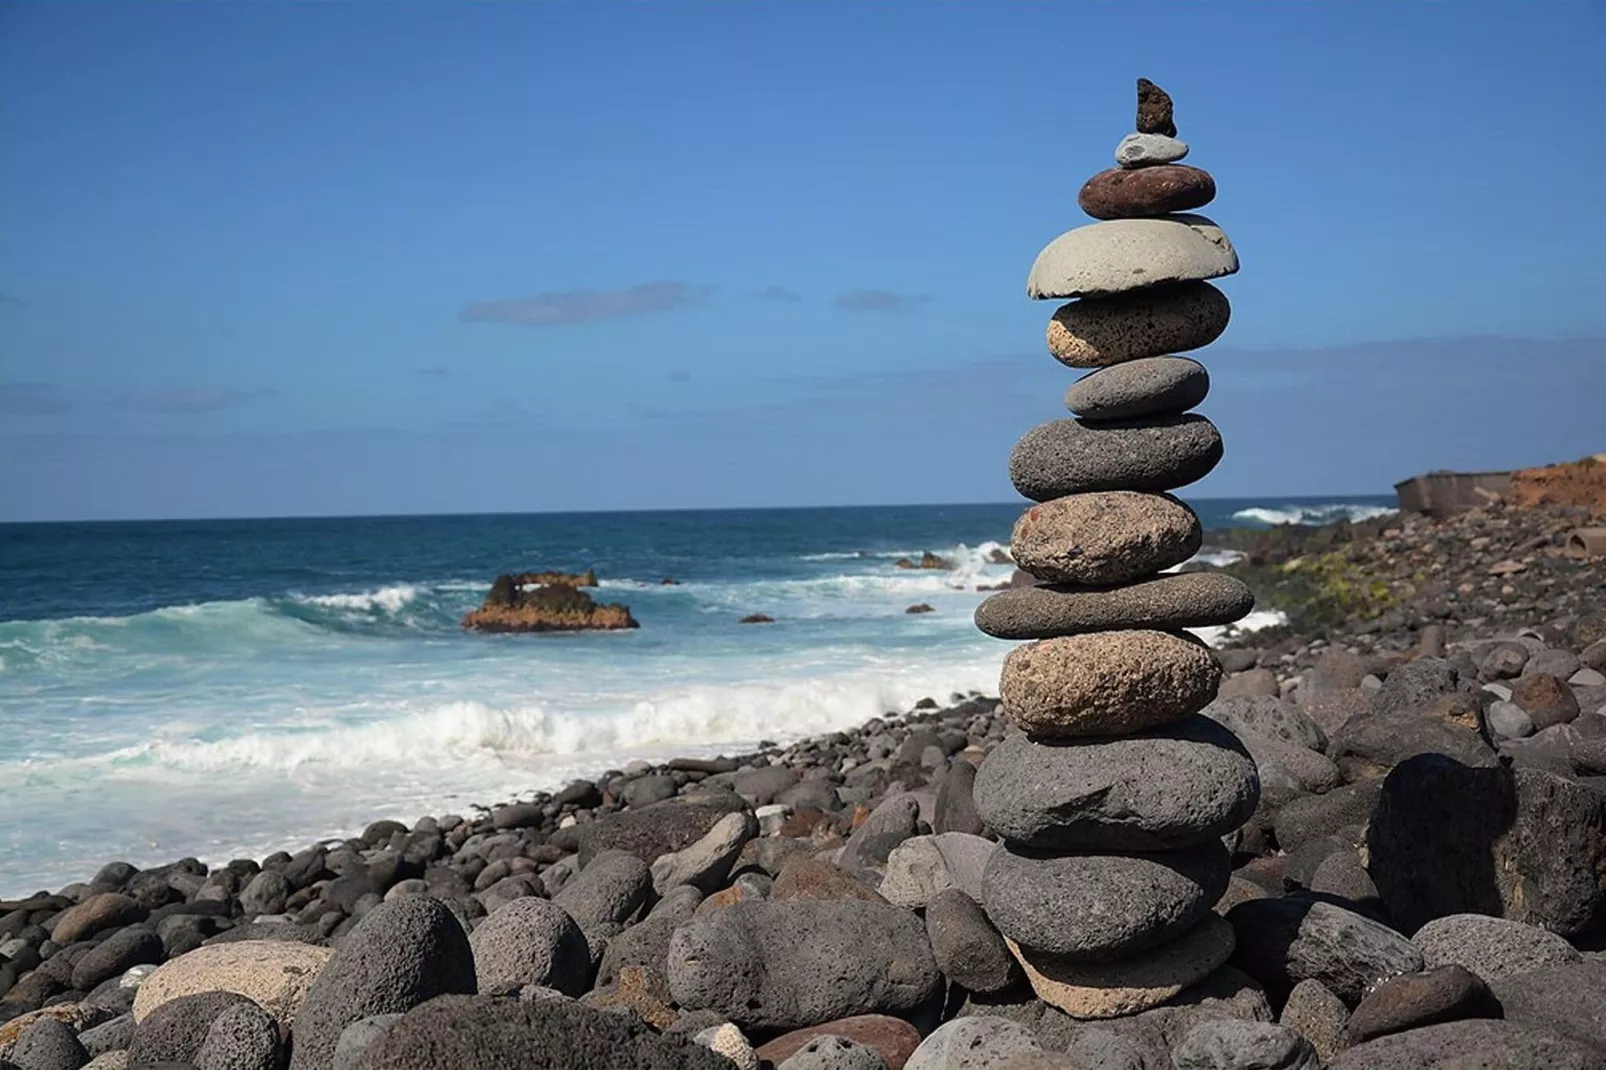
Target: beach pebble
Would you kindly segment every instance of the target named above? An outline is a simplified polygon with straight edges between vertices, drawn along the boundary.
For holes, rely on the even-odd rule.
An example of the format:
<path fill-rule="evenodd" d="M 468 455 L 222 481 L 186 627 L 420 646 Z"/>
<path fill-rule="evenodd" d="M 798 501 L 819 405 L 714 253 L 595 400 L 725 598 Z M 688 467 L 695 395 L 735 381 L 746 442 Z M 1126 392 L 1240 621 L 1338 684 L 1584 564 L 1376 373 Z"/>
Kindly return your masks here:
<path fill-rule="evenodd" d="M 1417 1027 L 1470 1018 L 1496 1018 L 1504 1016 L 1487 985 L 1473 973 L 1458 965 L 1451 964 L 1389 978 L 1381 983 L 1363 998 L 1350 1017 L 1347 1029 L 1349 1042 L 1354 1044 Z"/>
<path fill-rule="evenodd" d="M 1239 258 L 1224 232 L 1210 219 L 1198 215 L 1178 214 L 1160 218 L 1115 220 L 1090 224 L 1062 234 L 1040 252 L 1029 273 L 1027 295 L 1036 299 L 1108 295 L 1176 282 L 1209 280 L 1238 271 Z"/>
<path fill-rule="evenodd" d="M 1310 1042 L 1291 1029 L 1271 1023 L 1222 1020 L 1202 1023 L 1187 1033 L 1171 1054 L 1174 1070 L 1320 1070 L 1320 1059 Z"/>
<path fill-rule="evenodd" d="M 1043 739 L 1125 734 L 1174 723 L 1204 708 L 1214 697 L 1222 672 L 1207 648 L 1189 638 L 1166 632 L 1135 630 L 1092 634 L 1043 640 L 1015 648 L 1006 658 L 999 687 L 1007 716 L 1020 728 Z"/>
<path fill-rule="evenodd" d="M 919 799 L 911 793 L 898 793 L 890 796 L 880 803 L 852 834 L 838 859 L 838 865 L 851 872 L 868 867 L 881 867 L 885 865 L 892 850 L 919 831 Z"/>
<path fill-rule="evenodd" d="M 1023 969 L 1033 992 L 1045 1003 L 1078 1019 L 1108 1019 L 1137 1014 L 1176 999 L 1181 992 L 1210 976 L 1226 962 L 1233 949 L 1233 928 L 1214 914 L 1208 914 L 1204 921 L 1171 941 L 1149 951 L 1108 962 L 1083 962 L 1025 950 L 1014 944 L 1010 947 Z"/>
<path fill-rule="evenodd" d="M 1369 820 L 1381 788 L 1381 781 L 1370 779 L 1353 784 L 1338 786 L 1324 793 L 1304 796 L 1288 803 L 1277 812 L 1274 827 L 1278 845 L 1286 852 L 1293 852 L 1311 841 L 1330 835 L 1347 826 L 1362 826 Z"/>
<path fill-rule="evenodd" d="M 1089 492 L 1119 490 L 1158 492 L 1173 490 L 1203 478 L 1219 463 L 1223 453 L 1221 436 L 1209 419 L 1195 414 L 1133 420 L 1094 422 L 1057 419 L 1031 429 L 1018 441 L 1009 460 L 1012 483 L 1023 496 L 1038 502 Z"/>
<path fill-rule="evenodd" d="M 334 954 L 330 949 L 297 942 L 265 941 L 238 941 L 197 949 L 159 967 L 140 984 L 133 1003 L 133 1016 L 140 1021 L 170 1000 L 213 990 L 229 991 L 245 996 L 266 1009 L 286 1031 L 292 1026 L 306 993 Z"/>
<path fill-rule="evenodd" d="M 62 913 L 51 930 L 51 940 L 60 947 L 64 947 L 109 929 L 119 928 L 145 920 L 148 910 L 129 897 L 115 892 L 103 892 L 89 897 L 79 904 Z"/>
<path fill-rule="evenodd" d="M 603 923 L 622 923 L 636 913 L 652 894 L 652 874 L 647 864 L 635 854 L 621 850 L 608 850 L 597 855 L 553 897 L 552 901 L 565 910 L 584 931 Z"/>
<path fill-rule="evenodd" d="M 1348 1044 L 1345 1034 L 1350 1011 L 1339 998 L 1317 980 L 1305 979 L 1296 984 L 1291 991 L 1278 1019 L 1280 1024 L 1293 1030 L 1309 1040 L 1321 1060 L 1329 1061 Z"/>
<path fill-rule="evenodd" d="M 1103 960 L 1134 955 L 1167 942 L 1197 924 L 1226 889 L 1232 861 L 1220 841 L 1200 846 L 1158 854 L 1084 854 L 1050 857 L 1022 854 L 1007 844 L 993 855 L 984 874 L 984 908 L 1002 934 L 1030 951 L 1083 960 Z"/>
<path fill-rule="evenodd" d="M 729 1022 L 701 1030 L 693 1035 L 694 1042 L 725 1058 L 735 1065 L 738 1070 L 760 1070 L 760 1061 L 751 1044 L 738 1028 Z"/>
<path fill-rule="evenodd" d="M 885 875 L 878 888 L 882 897 L 895 905 L 914 910 L 924 909 L 932 897 L 948 888 L 957 887 L 974 898 L 981 894 L 982 873 L 993 852 L 997 850 L 997 843 L 981 836 L 963 833 L 945 833 L 937 835 L 915 836 L 901 843 L 889 856 Z"/>
<path fill-rule="evenodd" d="M 842 1037 L 874 1051 L 888 1068 L 902 1068 L 922 1040 L 921 1034 L 908 1021 L 884 1015 L 861 1015 L 830 1021 L 788 1032 L 767 1042 L 756 1051 L 763 1063 L 780 1065 L 815 1039 L 823 1037 Z"/>
<path fill-rule="evenodd" d="M 742 811 L 729 814 L 719 820 L 707 834 L 681 851 L 662 855 L 651 864 L 650 870 L 655 891 L 660 895 L 677 886 L 692 885 L 706 895 L 723 887 L 734 863 L 747 843 L 759 834 L 758 822 L 753 812 Z"/>
<path fill-rule="evenodd" d="M 1563 679 L 1544 673 L 1524 674 L 1513 683 L 1511 702 L 1529 716 L 1537 729 L 1541 730 L 1555 725 L 1568 723 L 1579 717 L 1580 707 L 1574 693 Z"/>
<path fill-rule="evenodd" d="M 514 1067 L 530 1070 L 731 1070 L 730 1061 L 682 1035 L 657 1036 L 646 1024 L 628 1015 L 602 1012 L 568 1001 L 521 1002 L 487 997 L 444 996 L 409 1011 L 366 1051 L 360 1070 L 467 1070 L 478 1067 Z"/>
<path fill-rule="evenodd" d="M 1423 963 L 1422 953 L 1399 933 L 1355 912 L 1328 903 L 1293 897 L 1254 900 L 1234 906 L 1227 916 L 1237 935 L 1233 963 L 1262 983 L 1275 999 L 1285 996 L 1301 979 L 1316 978 L 1348 1004 L 1356 1005 L 1370 987 L 1397 974 L 1421 971 Z"/>
<path fill-rule="evenodd" d="M 1093 420 L 1132 419 L 1145 416 L 1180 414 L 1200 404 L 1209 392 L 1209 375 L 1202 364 L 1185 357 L 1158 356 L 1137 359 L 1097 370 L 1077 380 L 1066 392 L 1065 405 L 1077 417 Z"/>
<path fill-rule="evenodd" d="M 1225 330 L 1232 314 L 1228 300 L 1220 290 L 1205 282 L 1187 282 L 1123 294 L 1072 301 L 1058 308 L 1048 323 L 1046 339 L 1050 353 L 1061 362 L 1074 368 L 1099 368 L 1198 349 L 1216 340 Z"/>
<path fill-rule="evenodd" d="M 508 903 L 487 917 L 470 935 L 478 987 L 489 992 L 534 985 L 550 987 L 575 997 L 584 992 L 590 979 L 592 955 L 578 925 L 561 906 L 543 899 L 527 898 Z"/>
<path fill-rule="evenodd" d="M 403 1016 L 398 1012 L 367 1017 L 353 1022 L 343 1030 L 336 1045 L 331 1070 L 358 1070 L 368 1049 L 380 1041 Z"/>
<path fill-rule="evenodd" d="M 1114 156 L 1116 163 L 1123 168 L 1140 168 L 1173 163 L 1186 157 L 1190 148 L 1186 143 L 1176 138 L 1157 133 L 1134 132 L 1125 136 L 1117 146 Z"/>
<path fill-rule="evenodd" d="M 943 777 L 937 792 L 932 826 L 935 833 L 960 832 L 978 835 L 984 831 L 984 827 L 975 809 L 973 788 L 977 767 L 967 760 L 956 760 Z"/>
<path fill-rule="evenodd" d="M 279 913 L 284 910 L 288 897 L 295 890 L 283 873 L 272 870 L 263 870 L 251 879 L 239 895 L 241 910 L 248 916 Z"/>
<path fill-rule="evenodd" d="M 911 913 L 889 905 L 852 900 L 741 903 L 684 924 L 672 936 L 667 968 L 674 1001 L 684 1008 L 715 1010 L 742 1027 L 789 1029 L 855 1014 L 909 1011 L 923 1004 L 941 981 L 920 919 Z M 835 964 L 830 972 L 817 969 L 820 961 Z"/>
<path fill-rule="evenodd" d="M 1540 927 L 1480 914 L 1457 914 L 1430 920 L 1413 935 L 1412 941 L 1422 952 L 1426 967 L 1454 964 L 1464 967 L 1490 984 L 1524 973 L 1550 966 L 1566 965 L 1582 961 L 1579 952 L 1565 939 Z"/>
<path fill-rule="evenodd" d="M 71 978 L 73 987 L 81 991 L 90 991 L 105 981 L 122 975 L 131 968 L 143 965 L 153 966 L 162 961 L 164 954 L 163 942 L 153 929 L 141 925 L 128 927 L 114 933 L 81 956 L 73 967 Z"/>
<path fill-rule="evenodd" d="M 887 1065 L 883 1058 L 872 1048 L 848 1038 L 828 1034 L 812 1038 L 794 1053 L 777 1065 L 776 1070 L 883 1070 Z"/>
<path fill-rule="evenodd" d="M 993 926 L 977 902 L 958 888 L 949 888 L 934 895 L 925 906 L 926 929 L 935 961 L 946 978 L 972 992 L 988 993 L 1001 991 L 1015 982 L 1019 975 L 1015 962 L 1002 937 Z"/>
<path fill-rule="evenodd" d="M 212 991 L 170 999 L 138 1021 L 129 1050 L 131 1064 L 171 1062 L 192 1063 L 203 1045 L 214 1022 L 227 1011 L 238 1006 L 255 1006 L 247 997 L 230 992 Z"/>
<path fill-rule="evenodd" d="M 1150 217 L 1202 208 L 1214 199 L 1216 192 L 1215 179 L 1207 172 L 1195 167 L 1177 164 L 1161 164 L 1138 169 L 1116 168 L 1102 171 L 1089 178 L 1078 193 L 1078 204 L 1088 215 L 1100 220 L 1109 220 Z"/>
<path fill-rule="evenodd" d="M 947 1022 L 927 1036 L 905 1064 L 904 1070 L 990 1070 L 1010 1056 L 1024 1052 L 1039 1052 L 1041 1048 L 1031 1030 L 1024 1025 L 1002 1017 L 963 1017 Z"/>
<path fill-rule="evenodd" d="M 1174 725 L 1126 737 L 1096 739 L 1053 745 L 1035 743 L 1020 735 L 1008 737 L 993 750 L 979 772 L 976 784 L 977 807 L 985 823 L 1008 840 L 1041 849 L 1067 850 L 1167 851 L 1208 843 L 1236 829 L 1254 814 L 1259 798 L 1259 777 L 1249 753 L 1232 733 L 1207 717 L 1192 716 Z"/>
<path fill-rule="evenodd" d="M 135 1024 L 132 1014 L 125 1013 L 111 1020 L 84 1030 L 78 1034 L 79 1039 L 91 1057 L 97 1056 L 108 1051 L 126 1049 L 132 1041 L 135 1029 Z"/>
<path fill-rule="evenodd" d="M 887 902 L 873 887 L 838 866 L 819 858 L 796 857 L 785 864 L 773 884 L 769 899 L 774 902 L 801 900 L 854 900 L 881 903 Z"/>
<path fill-rule="evenodd" d="M 1203 709 L 1203 714 L 1241 735 L 1252 734 L 1275 738 L 1312 751 L 1323 751 L 1329 742 L 1323 729 L 1295 704 L 1274 696 L 1235 696 L 1216 699 Z"/>
<path fill-rule="evenodd" d="M 1184 562 L 1198 551 L 1203 536 L 1200 521 L 1192 509 L 1169 495 L 1139 493 L 1131 491 L 1101 491 L 1053 499 L 1027 508 L 1014 524 L 1010 547 L 1016 566 L 1047 582 L 1089 585 L 1122 583 L 1150 575 Z"/>
<path fill-rule="evenodd" d="M 476 992 L 474 954 L 458 919 L 441 902 L 423 897 L 398 900 L 375 908 L 350 932 L 308 992 L 296 1020 L 290 1070 L 323 1070 L 332 1059 L 340 1034 L 350 1023 L 376 1014 L 404 1012 L 438 995 Z"/>
<path fill-rule="evenodd" d="M 53 1018 L 43 1018 L 28 1026 L 20 1035 L 8 1058 L 21 1070 L 78 1070 L 90 1061 L 90 1056 L 71 1027 L 65 1023 Z"/>
<path fill-rule="evenodd" d="M 1041 584 L 1016 587 L 990 595 L 975 611 L 975 622 L 982 631 L 1001 639 L 1053 638 L 1102 631 L 1138 629 L 1167 631 L 1232 623 L 1248 614 L 1254 607 L 1254 594 L 1239 580 L 1222 572 L 1202 571 L 1165 575 L 1112 587 L 1089 588 Z"/>
<path fill-rule="evenodd" d="M 735 793 L 726 791 L 703 791 L 675 797 L 638 810 L 627 810 L 604 815 L 578 826 L 579 855 L 582 866 L 589 866 L 596 855 L 609 850 L 620 850 L 633 854 L 647 864 L 664 854 L 682 850 L 703 837 L 727 814 L 749 808 L 745 800 Z"/>
<path fill-rule="evenodd" d="M 1532 736 L 1536 729 L 1534 721 L 1517 705 L 1509 701 L 1497 700 L 1489 705 L 1485 714 L 1489 729 L 1496 735 L 1505 739 L 1519 739 Z"/>
<path fill-rule="evenodd" d="M 1595 1046 L 1606 1064 L 1606 960 L 1592 958 L 1579 963 L 1551 966 L 1501 979 L 1490 985 L 1506 1020 L 1549 1029 L 1583 1043 Z"/>
<path fill-rule="evenodd" d="M 246 999 L 227 1008 L 213 1020 L 193 1060 L 196 1070 L 276 1070 L 280 1062 L 280 1039 L 276 1023 L 262 1008 Z"/>
<path fill-rule="evenodd" d="M 1474 1019 L 1423 1027 L 1375 1040 L 1347 1049 L 1328 1064 L 1327 1070 L 1423 1070 L 1429 1068 L 1489 1067 L 1493 1068 L 1542 1067 L 1546 1070 L 1599 1070 L 1606 1063 L 1599 1051 L 1551 1030 L 1498 1020 Z"/>

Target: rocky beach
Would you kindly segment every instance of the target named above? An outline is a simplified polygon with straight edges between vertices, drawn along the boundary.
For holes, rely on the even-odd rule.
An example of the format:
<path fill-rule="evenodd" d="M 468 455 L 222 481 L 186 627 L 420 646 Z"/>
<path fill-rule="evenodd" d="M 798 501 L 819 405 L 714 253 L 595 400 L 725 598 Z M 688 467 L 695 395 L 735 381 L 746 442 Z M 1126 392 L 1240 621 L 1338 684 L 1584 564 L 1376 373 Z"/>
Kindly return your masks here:
<path fill-rule="evenodd" d="M 1222 436 L 1195 408 L 1209 393 L 1204 363 L 1178 354 L 1207 347 L 1227 326 L 1228 299 L 1208 281 L 1237 272 L 1238 256 L 1220 226 L 1192 212 L 1215 197 L 1211 175 L 1188 165 L 1166 93 L 1140 80 L 1136 127 L 1078 199 L 1095 222 L 1055 238 L 1030 270 L 1029 295 L 1062 302 L 1047 328 L 1051 355 L 1089 373 L 1069 387 L 1066 418 L 1026 432 L 1008 465 L 1027 506 L 1009 544 L 1018 579 L 980 604 L 976 626 L 1012 647 L 995 697 L 939 694 L 851 729 L 736 754 L 635 762 L 519 798 L 209 867 L 193 857 L 146 868 L 111 859 L 80 883 L 0 903 L 0 1070 L 559 1070 L 1236 1070 L 1510 1067 L 1606 1068 L 1606 559 L 1576 533 L 1599 528 L 1606 502 L 1530 479 L 1506 499 L 1440 519 L 1402 514 L 1308 529 L 1210 532 L 1174 494 L 1223 460 Z M 469 628 L 566 631 L 576 621 L 629 633 L 634 618 L 546 575 L 505 573 Z M 1286 614 L 1287 626 L 1208 646 L 1189 629 L 1229 627 L 1257 606 Z M 1219 569 L 1196 556 L 1206 543 L 1241 555 Z M 903 571 L 942 570 L 932 554 Z"/>

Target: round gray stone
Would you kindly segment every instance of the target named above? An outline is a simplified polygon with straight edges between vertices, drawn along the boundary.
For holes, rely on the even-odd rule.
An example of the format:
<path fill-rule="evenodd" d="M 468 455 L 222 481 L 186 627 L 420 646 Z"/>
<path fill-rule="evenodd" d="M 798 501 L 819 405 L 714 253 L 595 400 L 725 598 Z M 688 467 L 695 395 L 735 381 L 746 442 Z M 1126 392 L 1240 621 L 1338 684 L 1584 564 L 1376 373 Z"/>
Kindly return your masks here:
<path fill-rule="evenodd" d="M 1537 926 L 1481 914 L 1455 914 L 1429 921 L 1416 932 L 1411 941 L 1421 950 L 1426 966 L 1460 965 L 1490 983 L 1546 967 L 1572 964 L 1582 960 L 1579 952 L 1563 937 Z"/>
<path fill-rule="evenodd" d="M 251 1001 L 243 1001 L 225 1010 L 214 1019 L 194 1059 L 196 1070 L 276 1070 L 280 1062 L 280 1040 L 277 1023 L 264 1009 Z"/>
<path fill-rule="evenodd" d="M 1172 1053 L 1172 1060 L 1176 1070 L 1320 1070 L 1320 1061 L 1312 1045 L 1304 1038 L 1289 1028 L 1271 1023 L 1230 1020 L 1219 1020 L 1201 1023 L 1184 1036 Z"/>
<path fill-rule="evenodd" d="M 990 919 L 1003 934 L 1028 949 L 1076 960 L 1108 960 L 1122 958 L 1161 945 L 1199 922 L 1225 890 L 1231 873 L 1230 855 L 1218 840 L 1201 846 L 1160 854 L 1099 854 L 1047 857 L 1007 846 L 993 855 L 984 874 L 984 905 Z"/>
<path fill-rule="evenodd" d="M 1209 376 L 1204 366 L 1191 359 L 1172 356 L 1154 356 L 1130 361 L 1098 370 L 1076 381 L 1065 393 L 1065 406 L 1077 417 L 1093 420 L 1129 419 L 1145 416 L 1180 414 L 1200 404 L 1209 392 Z"/>
<path fill-rule="evenodd" d="M 1599 1070 L 1606 1065 L 1606 1056 L 1582 1043 L 1542 1027 L 1532 1027 L 1495 1019 L 1472 1019 L 1415 1029 L 1370 1041 L 1344 1051 L 1328 1064 L 1328 1070 L 1466 1070 L 1470 1068 L 1543 1068 L 1547 1070 Z"/>
<path fill-rule="evenodd" d="M 1422 971 L 1423 954 L 1399 933 L 1367 917 L 1326 902 L 1289 896 L 1247 901 L 1234 906 L 1227 915 L 1238 936 L 1232 963 L 1262 983 L 1275 999 L 1284 997 L 1301 979 L 1316 979 L 1352 1006 L 1375 984 L 1395 975 Z"/>
<path fill-rule="evenodd" d="M 590 979 L 592 955 L 582 930 L 560 905 L 532 897 L 514 900 L 499 908 L 477 927 L 470 938 L 479 988 L 488 992 L 539 984 L 572 996 L 578 996 L 586 990 Z"/>
<path fill-rule="evenodd" d="M 1198 551 L 1203 537 L 1199 517 L 1187 506 L 1171 496 L 1116 490 L 1072 495 L 1047 501 L 1026 509 L 1013 526 L 1010 551 L 1018 567 L 1047 582 L 1075 584 L 1118 584 L 1149 576 L 1186 561 Z"/>
<path fill-rule="evenodd" d="M 78 1070 L 90 1061 L 90 1056 L 71 1027 L 65 1023 L 53 1018 L 42 1018 L 24 1029 L 10 1052 L 10 1062 L 23 1070 Z"/>
<path fill-rule="evenodd" d="M 990 993 L 1005 990 L 1018 979 L 1019 973 L 1005 942 L 977 903 L 958 888 L 949 888 L 932 897 L 926 905 L 925 922 L 934 958 L 940 970 L 950 981 L 972 992 Z"/>
<path fill-rule="evenodd" d="M 1210 344 L 1224 332 L 1231 318 L 1230 302 L 1220 290 L 1205 282 L 1187 282 L 1161 287 L 1071 301 L 1056 310 L 1047 326 L 1046 339 L 1050 354 L 1063 363 L 1074 368 L 1100 368 L 1135 360 L 1189 351 Z"/>
<path fill-rule="evenodd" d="M 1067 298 L 1119 293 L 1176 282 L 1209 280 L 1238 271 L 1239 259 L 1227 235 L 1211 220 L 1200 215 L 1180 213 L 1159 218 L 1114 220 L 1094 223 L 1063 233 L 1040 252 L 1030 271 L 1027 289 L 1030 298 Z"/>
<path fill-rule="evenodd" d="M 399 1013 L 389 1013 L 361 1019 L 348 1025 L 342 1032 L 336 1047 L 331 1070 L 358 1070 L 364 1055 L 368 1049 L 380 1041 L 403 1016 Z"/>
<path fill-rule="evenodd" d="M 1114 157 L 1118 166 L 1129 169 L 1177 162 L 1186 157 L 1190 147 L 1179 139 L 1160 134 L 1135 132 L 1127 135 L 1122 139 L 1115 150 Z"/>
<path fill-rule="evenodd" d="M 1048 422 L 1030 430 L 1016 445 L 1009 460 L 1012 484 L 1025 497 L 1040 502 L 1086 492 L 1108 490 L 1169 491 L 1197 481 L 1212 471 L 1224 455 L 1220 433 L 1207 418 L 1193 414 L 1129 421 L 1089 422 L 1067 419 Z"/>
<path fill-rule="evenodd" d="M 813 1038 L 779 1064 L 775 1070 L 885 1070 L 886 1062 L 874 1048 L 845 1037 L 828 1034 Z"/>
<path fill-rule="evenodd" d="M 1008 737 L 991 752 L 977 775 L 975 793 L 978 811 L 986 824 L 1010 841 L 1045 850 L 1170 851 L 1208 843 L 1241 826 L 1254 813 L 1259 799 L 1259 781 L 1252 757 L 1230 730 L 1197 714 L 1173 726 L 1132 736 L 1050 744 L 1034 742 L 1019 734 Z"/>
<path fill-rule="evenodd" d="M 1216 571 L 1201 571 L 1170 574 L 1119 586 L 1081 586 L 1040 584 L 1013 588 L 992 594 L 975 611 L 975 622 L 981 631 L 1001 639 L 1039 639 L 1127 629 L 1173 630 L 1227 624 L 1245 617 L 1254 607 L 1254 594 L 1237 578 Z"/>
<path fill-rule="evenodd" d="M 989 1070 L 1017 1053 L 1042 1051 L 1033 1033 L 1026 1025 L 1002 1017 L 974 1016 L 957 1018 L 942 1025 L 923 1040 L 904 1065 L 904 1070 Z"/>

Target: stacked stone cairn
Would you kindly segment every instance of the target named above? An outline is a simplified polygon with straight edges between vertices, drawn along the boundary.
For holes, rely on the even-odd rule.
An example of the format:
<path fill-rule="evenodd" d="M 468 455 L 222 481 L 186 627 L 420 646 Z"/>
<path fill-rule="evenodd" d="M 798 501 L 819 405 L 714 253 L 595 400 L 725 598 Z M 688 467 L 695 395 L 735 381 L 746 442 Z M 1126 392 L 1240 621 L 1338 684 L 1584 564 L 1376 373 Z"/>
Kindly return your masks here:
<path fill-rule="evenodd" d="M 981 818 L 1005 840 L 984 871 L 984 905 L 1041 999 L 1078 1018 L 1110 1018 L 1161 1005 L 1227 962 L 1234 945 L 1233 928 L 1211 910 L 1228 885 L 1232 857 L 1224 842 L 1254 813 L 1261 793 L 1256 765 L 1233 732 L 1199 713 L 1215 696 L 1223 672 L 1208 647 L 1185 629 L 1232 623 L 1251 611 L 1254 596 L 1238 580 L 1213 571 L 1166 573 L 1199 550 L 1203 533 L 1197 515 L 1169 493 L 1210 473 L 1224 454 L 1220 434 L 1207 418 L 1189 413 L 1208 393 L 1207 370 L 1193 359 L 1171 355 L 1208 345 L 1228 326 L 1229 302 L 1207 280 L 1235 273 L 1239 259 L 1224 233 L 1205 217 L 1183 213 L 1209 203 L 1216 189 L 1208 172 L 1178 164 L 1189 148 L 1177 139 L 1169 96 L 1140 79 L 1137 131 L 1120 141 L 1116 167 L 1087 180 L 1078 202 L 1098 222 L 1063 233 L 1038 255 L 1027 284 L 1033 299 L 1066 299 L 1047 329 L 1050 352 L 1070 367 L 1097 369 L 1070 386 L 1065 402 L 1075 418 L 1053 421 L 1030 430 L 1013 450 L 1010 475 L 1018 491 L 1035 502 L 1013 527 L 1012 550 L 1018 566 L 1039 582 L 992 595 L 976 612 L 979 628 L 998 638 L 1034 640 L 1009 654 L 1000 679 L 1003 710 L 1016 731 L 991 753 L 978 772 L 974 795 Z"/>

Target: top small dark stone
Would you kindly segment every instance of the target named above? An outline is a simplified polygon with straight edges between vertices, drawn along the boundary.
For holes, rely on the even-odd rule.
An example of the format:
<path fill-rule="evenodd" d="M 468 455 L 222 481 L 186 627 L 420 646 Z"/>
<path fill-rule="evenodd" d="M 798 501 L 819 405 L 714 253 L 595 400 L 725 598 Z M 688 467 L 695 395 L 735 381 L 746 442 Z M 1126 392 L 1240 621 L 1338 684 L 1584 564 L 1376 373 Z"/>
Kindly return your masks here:
<path fill-rule="evenodd" d="M 1173 118 L 1173 102 L 1166 92 L 1146 78 L 1138 78 L 1138 100 L 1136 129 L 1139 133 L 1163 135 L 1169 137 L 1177 137 L 1177 130 Z"/>

